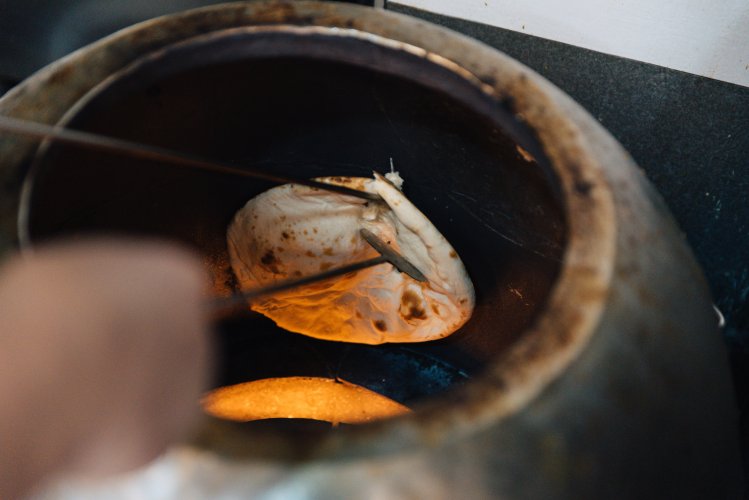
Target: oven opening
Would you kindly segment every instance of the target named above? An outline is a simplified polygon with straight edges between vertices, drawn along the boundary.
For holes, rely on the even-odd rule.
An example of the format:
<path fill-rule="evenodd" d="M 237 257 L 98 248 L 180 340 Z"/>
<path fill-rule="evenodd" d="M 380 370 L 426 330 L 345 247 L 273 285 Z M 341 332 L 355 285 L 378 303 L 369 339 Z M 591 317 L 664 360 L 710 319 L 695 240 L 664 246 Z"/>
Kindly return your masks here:
<path fill-rule="evenodd" d="M 399 48 L 363 39 L 321 34 L 301 39 L 291 32 L 208 37 L 146 58 L 92 92 L 67 116 L 67 126 L 241 165 L 251 165 L 294 177 L 345 176 L 371 177 L 372 171 L 389 172 L 390 160 L 405 181 L 404 192 L 450 242 L 462 258 L 476 291 L 476 306 L 470 321 L 445 339 L 421 343 L 368 345 L 319 340 L 283 330 L 266 317 L 248 311 L 221 322 L 216 332 L 220 364 L 214 388 L 234 387 L 234 394 L 223 393 L 224 402 L 245 398 L 269 407 L 268 394 L 285 395 L 276 412 L 233 413 L 250 432 L 317 433 L 419 410 L 419 404 L 465 385 L 518 340 L 541 311 L 560 270 L 566 235 L 565 216 L 555 178 L 531 132 L 523 128 L 508 106 L 488 96 L 453 68 Z M 139 161 L 54 143 L 39 152 L 28 181 L 26 238 L 34 244 L 53 238 L 99 233 L 155 236 L 183 242 L 201 253 L 218 297 L 237 292 L 237 284 L 227 257 L 226 230 L 234 215 L 249 199 L 274 186 L 267 182 L 181 168 L 152 161 Z M 220 393 L 213 393 L 213 414 L 232 419 L 216 410 Z M 359 420 L 346 413 L 352 406 L 361 411 Z M 313 392 L 318 396 L 313 402 L 302 400 Z"/>

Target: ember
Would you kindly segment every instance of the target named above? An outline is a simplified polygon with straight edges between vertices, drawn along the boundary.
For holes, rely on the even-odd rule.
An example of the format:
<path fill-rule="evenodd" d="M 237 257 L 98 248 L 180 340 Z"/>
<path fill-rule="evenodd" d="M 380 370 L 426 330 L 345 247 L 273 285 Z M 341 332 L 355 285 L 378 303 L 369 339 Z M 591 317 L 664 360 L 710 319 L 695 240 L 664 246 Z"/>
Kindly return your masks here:
<path fill-rule="evenodd" d="M 334 423 L 358 424 L 411 412 L 408 408 L 384 396 L 358 385 L 338 379 L 311 377 L 286 377 L 263 379 L 219 388 L 206 395 L 202 401 L 202 406 L 207 413 L 219 418 L 242 422 L 278 418 L 295 418 L 319 420 Z"/>

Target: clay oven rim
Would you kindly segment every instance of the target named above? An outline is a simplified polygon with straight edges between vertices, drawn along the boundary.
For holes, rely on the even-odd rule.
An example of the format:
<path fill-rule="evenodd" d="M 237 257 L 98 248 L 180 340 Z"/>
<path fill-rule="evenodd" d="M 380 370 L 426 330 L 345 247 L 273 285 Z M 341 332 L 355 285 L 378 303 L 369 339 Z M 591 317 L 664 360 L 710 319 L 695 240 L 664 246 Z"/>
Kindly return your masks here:
<path fill-rule="evenodd" d="M 318 456 L 354 456 L 449 440 L 482 428 L 522 409 L 570 364 L 584 348 L 596 327 L 605 305 L 611 281 L 615 247 L 616 223 L 611 190 L 600 168 L 608 150 L 590 141 L 597 125 L 572 100 L 534 72 L 509 57 L 478 42 L 445 29 L 398 14 L 350 5 L 300 1 L 234 3 L 198 9 L 149 21 L 130 27 L 87 47 L 46 68 L 0 100 L 0 108 L 7 114 L 55 124 L 80 98 L 110 74 L 119 71 L 139 57 L 198 34 L 249 25 L 280 24 L 331 27 L 372 34 L 383 39 L 424 49 L 424 55 L 460 68 L 493 97 L 511 103 L 515 112 L 535 133 L 557 177 L 567 215 L 567 244 L 559 277 L 552 290 L 546 306 L 533 325 L 509 351 L 483 374 L 461 389 L 436 400 L 411 415 L 332 433 L 316 446 Z M 212 421 L 215 436 L 220 423 Z"/>

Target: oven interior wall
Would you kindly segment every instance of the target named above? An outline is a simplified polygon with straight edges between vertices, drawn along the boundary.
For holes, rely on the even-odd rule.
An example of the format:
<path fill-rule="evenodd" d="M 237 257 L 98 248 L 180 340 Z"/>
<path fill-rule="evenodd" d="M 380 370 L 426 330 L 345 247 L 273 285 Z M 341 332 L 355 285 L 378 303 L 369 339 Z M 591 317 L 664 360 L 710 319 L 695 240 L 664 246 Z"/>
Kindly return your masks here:
<path fill-rule="evenodd" d="M 404 79 L 341 63 L 287 57 L 233 61 L 189 69 L 156 80 L 135 74 L 141 85 L 102 93 L 72 119 L 72 127 L 243 165 L 254 165 L 287 175 L 307 177 L 334 175 L 370 176 L 373 169 L 388 171 L 390 158 L 405 180 L 404 192 L 434 223 L 458 251 L 477 289 L 477 306 L 472 320 L 457 333 L 443 340 L 421 344 L 368 346 L 324 342 L 282 331 L 266 319 L 248 314 L 222 323 L 219 336 L 223 362 L 218 384 L 282 375 L 340 376 L 406 403 L 414 403 L 464 381 L 502 353 L 527 328 L 542 307 L 558 273 L 564 240 L 564 214 L 547 177 L 535 162 L 526 160 L 513 142 L 494 123 L 449 96 Z M 234 213 L 249 199 L 273 184 L 250 179 L 184 169 L 151 161 L 140 161 L 54 144 L 38 162 L 31 208 L 30 233 L 35 243 L 57 237 L 104 232 L 155 236 L 182 241 L 197 249 L 214 275 L 218 294 L 233 287 L 226 256 L 225 231 Z"/>

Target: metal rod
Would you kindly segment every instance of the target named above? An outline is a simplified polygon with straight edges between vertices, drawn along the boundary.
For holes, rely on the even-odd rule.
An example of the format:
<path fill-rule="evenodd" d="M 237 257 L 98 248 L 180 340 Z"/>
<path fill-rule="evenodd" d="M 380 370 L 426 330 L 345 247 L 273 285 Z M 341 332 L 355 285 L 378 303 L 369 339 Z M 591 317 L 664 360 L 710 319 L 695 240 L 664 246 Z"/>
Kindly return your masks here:
<path fill-rule="evenodd" d="M 167 149 L 104 136 L 97 134 L 58 127 L 54 127 L 39 123 L 0 115 L 0 131 L 3 131 L 39 139 L 49 139 L 60 142 L 118 154 L 134 158 L 153 160 L 195 169 L 248 177 L 286 184 L 298 184 L 374 201 L 381 200 L 379 195 L 340 186 L 307 179 L 299 179 L 278 175 L 250 167 L 241 167 L 187 155 Z"/>
<path fill-rule="evenodd" d="M 421 282 L 428 282 L 427 278 L 420 270 L 404 257 L 398 253 L 387 243 L 382 240 L 369 230 L 362 228 L 359 233 L 367 243 L 380 253 L 389 262 L 399 271 L 408 275 L 415 280 Z"/>
<path fill-rule="evenodd" d="M 335 277 L 384 263 L 390 263 L 400 272 L 405 273 L 417 281 L 428 282 L 427 278 L 410 262 L 372 232 L 362 228 L 360 234 L 370 246 L 379 252 L 380 256 L 329 270 L 310 276 L 282 281 L 268 286 L 242 292 L 227 298 L 218 299 L 214 304 L 214 314 L 219 315 L 239 305 L 244 305 L 251 299 L 271 294 Z"/>
<path fill-rule="evenodd" d="M 313 275 L 296 279 L 285 280 L 271 285 L 241 292 L 230 297 L 217 299 L 213 305 L 214 311 L 218 313 L 225 310 L 231 309 L 239 305 L 245 305 L 249 300 L 263 296 L 270 295 L 278 292 L 321 281 L 385 263 L 389 262 L 387 257 L 382 255 L 370 259 L 332 269 Z"/>

